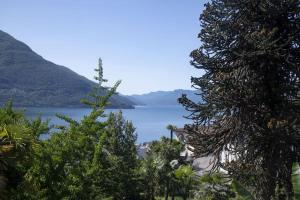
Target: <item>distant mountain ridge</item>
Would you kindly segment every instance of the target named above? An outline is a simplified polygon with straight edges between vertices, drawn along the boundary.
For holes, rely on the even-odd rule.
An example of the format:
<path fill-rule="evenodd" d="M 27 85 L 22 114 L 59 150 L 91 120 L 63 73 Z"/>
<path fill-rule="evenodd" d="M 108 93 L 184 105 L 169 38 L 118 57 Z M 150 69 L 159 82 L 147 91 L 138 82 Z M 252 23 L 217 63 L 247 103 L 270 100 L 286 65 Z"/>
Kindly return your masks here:
<path fill-rule="evenodd" d="M 24 43 L 17 40 L 8 34 L 0 30 L 0 104 L 3 104 L 11 98 L 16 106 L 37 106 L 74 107 L 82 106 L 80 99 L 85 98 L 95 84 L 95 83 L 65 67 L 57 65 L 44 59 Z M 110 99 L 111 105 L 110 107 L 117 108 L 133 108 L 133 103 L 125 97 L 117 95 L 115 95 Z"/>
<path fill-rule="evenodd" d="M 138 105 L 179 105 L 178 101 L 178 98 L 182 96 L 182 94 L 186 94 L 188 98 L 196 102 L 202 101 L 200 96 L 195 94 L 198 91 L 194 90 L 190 90 L 176 89 L 178 90 L 170 91 L 159 91 L 138 95 L 131 95 L 125 96 L 133 102 Z"/>

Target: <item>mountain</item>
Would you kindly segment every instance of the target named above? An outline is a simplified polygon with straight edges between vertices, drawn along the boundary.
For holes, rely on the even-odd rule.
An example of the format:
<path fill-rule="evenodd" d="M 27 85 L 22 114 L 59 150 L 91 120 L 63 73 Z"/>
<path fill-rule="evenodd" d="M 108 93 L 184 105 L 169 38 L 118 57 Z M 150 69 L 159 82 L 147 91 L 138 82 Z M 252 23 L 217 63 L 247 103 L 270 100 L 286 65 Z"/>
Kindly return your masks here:
<path fill-rule="evenodd" d="M 139 105 L 179 105 L 177 99 L 183 95 L 181 94 L 186 94 L 188 98 L 196 102 L 201 101 L 201 100 L 200 96 L 195 94 L 196 91 L 190 90 L 176 89 L 178 90 L 170 91 L 158 91 L 140 95 L 135 95 L 125 96 L 128 98 L 136 104 Z"/>
<path fill-rule="evenodd" d="M 3 104 L 11 98 L 16 106 L 44 106 L 65 107 L 82 106 L 80 99 L 84 98 L 88 94 L 95 83 L 65 67 L 53 63 L 44 59 L 38 54 L 31 50 L 31 48 L 22 42 L 17 40 L 8 34 L 0 30 L 0 104 Z M 110 99 L 111 105 L 110 107 L 119 108 L 133 108 L 133 103 L 125 97 L 117 95 L 115 95 Z"/>

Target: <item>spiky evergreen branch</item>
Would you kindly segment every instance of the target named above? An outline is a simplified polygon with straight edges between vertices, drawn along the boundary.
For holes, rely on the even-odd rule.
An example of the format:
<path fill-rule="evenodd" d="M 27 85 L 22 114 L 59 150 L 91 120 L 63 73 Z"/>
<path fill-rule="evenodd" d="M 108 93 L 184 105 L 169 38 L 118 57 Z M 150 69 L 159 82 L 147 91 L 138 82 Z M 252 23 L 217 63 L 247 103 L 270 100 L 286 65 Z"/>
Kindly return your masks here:
<path fill-rule="evenodd" d="M 201 89 L 201 95 L 204 103 L 194 103 L 184 96 L 179 100 L 191 113 L 190 117 L 195 123 L 185 127 L 189 133 L 189 144 L 195 148 L 195 154 L 199 156 L 213 155 L 216 159 L 215 170 L 221 167 L 227 170 L 230 175 L 252 188 L 258 199 L 268 200 L 272 198 L 283 199 L 291 199 L 293 191 L 291 183 L 292 162 L 299 161 L 300 144 L 299 135 L 299 122 L 300 112 L 299 105 L 295 104 L 300 86 L 300 1 L 296 0 L 214 0 L 207 4 L 200 18 L 202 29 L 199 35 L 202 45 L 191 53 L 193 66 L 206 72 L 202 77 L 192 77 L 192 84 L 197 89 Z M 235 159 L 221 160 L 221 154 L 225 151 Z M 284 191 L 282 195 L 279 191 Z"/>

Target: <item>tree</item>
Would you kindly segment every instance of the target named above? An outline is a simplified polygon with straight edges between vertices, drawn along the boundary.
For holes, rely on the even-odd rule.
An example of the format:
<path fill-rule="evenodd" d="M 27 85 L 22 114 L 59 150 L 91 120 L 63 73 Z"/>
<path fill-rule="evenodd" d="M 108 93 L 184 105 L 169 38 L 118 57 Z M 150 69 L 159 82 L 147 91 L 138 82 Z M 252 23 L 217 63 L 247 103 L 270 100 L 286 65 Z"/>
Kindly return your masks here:
<path fill-rule="evenodd" d="M 174 126 L 170 124 L 168 126 L 167 124 L 167 128 L 166 126 L 167 130 L 170 130 L 170 139 L 172 143 L 173 137 L 173 132 L 176 128 L 176 126 Z"/>
<path fill-rule="evenodd" d="M 96 78 L 94 79 L 98 81 L 98 86 L 101 87 L 103 82 L 107 82 L 107 80 L 103 78 L 103 65 L 102 60 L 103 59 L 99 58 L 98 63 L 98 68 L 94 70 L 96 71 L 94 72 L 97 72 L 97 76 L 93 77 Z"/>
<path fill-rule="evenodd" d="M 91 112 L 78 122 L 67 116 L 57 115 L 68 123 L 68 126 L 58 127 L 60 129 L 47 140 L 43 142 L 43 148 L 40 149 L 35 157 L 32 165 L 26 175 L 26 180 L 29 186 L 33 186 L 28 190 L 28 196 L 21 199 L 100 199 L 113 196 L 107 188 L 110 186 L 110 181 L 107 177 L 107 172 L 110 171 L 110 154 L 107 149 L 108 137 L 111 133 L 111 129 L 108 127 L 110 122 L 106 119 L 105 108 L 109 102 L 109 98 L 115 93 L 116 89 L 120 82 L 117 82 L 114 87 L 107 90 L 104 96 L 102 84 L 103 80 L 102 73 L 102 65 L 99 65 L 100 74 L 99 83 L 90 94 L 91 98 L 82 100 L 84 103 L 92 108 Z M 121 130 L 126 126 L 115 126 Z"/>
<path fill-rule="evenodd" d="M 115 114 L 110 112 L 108 119 L 107 134 L 107 139 L 106 143 L 104 147 L 108 154 L 107 158 L 110 166 L 106 169 L 107 173 L 105 173 L 108 179 L 110 179 L 110 184 L 108 188 L 111 192 L 113 199 L 117 200 L 121 199 L 128 200 L 132 200 L 139 199 L 138 183 L 138 175 L 137 170 L 138 168 L 137 151 L 135 144 L 137 137 L 135 130 L 132 123 L 128 121 L 125 121 L 122 115 L 121 111 Z"/>
<path fill-rule="evenodd" d="M 147 154 L 143 161 L 142 170 L 143 171 L 142 176 L 144 180 L 145 190 L 145 195 L 146 199 L 150 199 L 154 198 L 154 195 L 164 195 L 167 200 L 170 194 L 174 195 L 174 188 L 172 184 L 173 173 L 174 169 L 172 167 L 170 163 L 175 159 L 179 159 L 180 153 L 183 149 L 183 145 L 179 141 L 171 140 L 163 136 L 160 141 L 153 141 L 150 146 L 150 150 Z"/>
<path fill-rule="evenodd" d="M 140 168 L 140 176 L 142 179 L 143 196 L 145 200 L 155 200 L 155 196 L 159 194 L 159 178 L 160 180 L 159 172 L 163 165 L 163 160 L 159 157 L 153 154 L 147 154 L 145 158 L 142 161 Z"/>
<path fill-rule="evenodd" d="M 190 190 L 191 190 L 193 186 L 197 184 L 197 182 L 195 179 L 195 177 L 196 175 L 191 166 L 187 165 L 182 165 L 177 169 L 175 170 L 174 175 L 175 173 L 175 178 L 177 179 L 181 189 L 182 197 L 183 200 L 187 200 L 190 196 Z"/>
<path fill-rule="evenodd" d="M 120 200 L 118 199 L 132 200 L 139 199 L 138 174 L 138 164 L 136 148 L 135 144 L 137 137 L 132 123 L 124 119 L 121 112 L 116 114 L 110 113 L 108 117 L 105 113 L 105 109 L 109 102 L 109 98 L 115 93 L 116 89 L 120 82 L 117 82 L 113 88 L 105 88 L 101 85 L 104 81 L 101 59 L 99 60 L 98 77 L 98 83 L 90 95 L 90 98 L 82 100 L 84 103 L 91 107 L 91 112 L 85 116 L 79 121 L 75 121 L 71 117 L 62 115 L 56 115 L 60 118 L 66 121 L 68 125 L 56 127 L 55 131 L 48 140 L 40 140 L 40 135 L 49 132 L 48 122 L 42 122 L 41 117 L 31 121 L 25 118 L 23 112 L 14 111 L 10 102 L 6 107 L 0 109 L 0 199 L 91 199 L 96 200 L 109 199 Z"/>
<path fill-rule="evenodd" d="M 112 194 L 107 193 L 108 180 L 105 173 L 109 165 L 107 155 L 104 146 L 107 140 L 108 133 L 106 129 L 108 124 L 105 118 L 104 109 L 108 99 L 114 92 L 115 86 L 107 96 L 101 96 L 101 98 L 96 95 L 95 101 L 89 101 L 89 105 L 94 109 L 79 122 L 73 120 L 66 116 L 59 116 L 70 124 L 61 128 L 46 141 L 45 140 L 42 147 L 35 158 L 32 166 L 27 173 L 27 179 L 28 185 L 34 186 L 31 190 L 31 195 L 27 199 L 90 199 L 101 199 Z"/>
<path fill-rule="evenodd" d="M 2 108 L 0 108 L 0 153 L 1 157 L 0 162 L 0 199 L 20 199 L 19 197 L 27 186 L 25 182 L 26 173 L 31 166 L 33 158 L 41 147 L 41 143 L 39 138 L 41 134 L 45 134 L 49 131 L 48 122 L 42 122 L 40 117 L 34 120 L 27 120 L 24 115 L 23 111 L 17 111 L 13 109 L 12 102 L 8 102 L 8 104 Z"/>
<path fill-rule="evenodd" d="M 244 196 L 240 198 L 236 196 L 235 192 L 232 187 L 229 181 L 228 182 L 228 178 L 221 173 L 215 173 L 211 174 L 205 174 L 200 177 L 199 184 L 199 189 L 195 194 L 194 199 L 197 200 L 208 200 L 206 199 L 213 200 L 253 200 L 250 198 L 248 199 L 248 196 Z"/>
<path fill-rule="evenodd" d="M 213 155 L 216 159 L 214 169 L 223 168 L 233 177 L 237 180 L 253 189 L 257 199 L 268 200 L 274 198 L 279 198 L 276 191 L 285 191 L 281 199 L 291 199 L 293 192 L 291 181 L 292 166 L 294 162 L 299 162 L 300 145 L 299 124 L 299 106 L 294 103 L 298 97 L 300 82 L 300 1 L 296 0 L 213 0 L 205 5 L 205 9 L 200 17 L 202 29 L 199 35 L 202 45 L 191 53 L 192 60 L 191 64 L 198 69 L 204 70 L 204 75 L 200 77 L 193 77 L 191 80 L 194 87 L 200 91 L 204 103 L 194 103 L 185 96 L 178 100 L 190 111 L 194 124 L 185 126 L 190 138 L 188 142 L 194 149 L 195 154 L 199 156 Z M 225 151 L 231 157 L 222 161 L 221 156 Z"/>

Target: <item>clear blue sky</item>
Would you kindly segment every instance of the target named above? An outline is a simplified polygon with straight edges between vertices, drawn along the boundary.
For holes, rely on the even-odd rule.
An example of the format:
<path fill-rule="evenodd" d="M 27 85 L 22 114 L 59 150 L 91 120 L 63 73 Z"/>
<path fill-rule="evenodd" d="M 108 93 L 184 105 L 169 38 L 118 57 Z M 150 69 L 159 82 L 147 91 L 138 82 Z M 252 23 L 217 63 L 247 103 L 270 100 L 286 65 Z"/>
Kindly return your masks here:
<path fill-rule="evenodd" d="M 124 94 L 137 94 L 160 90 L 190 89 L 190 76 L 201 76 L 201 71 L 194 69 L 189 63 L 189 55 L 192 50 L 199 47 L 200 43 L 197 37 L 200 27 L 198 19 L 203 9 L 204 0 L 2 0 L 0 4 L 0 29 L 8 33 L 27 44 L 35 51 L 46 59 L 58 64 L 63 65 L 88 78 L 93 80 L 94 73 L 93 69 L 97 66 L 98 57 L 102 57 L 104 65 L 104 76 L 108 79 L 110 84 L 117 80 L 121 79 L 122 83 L 118 91 Z"/>

